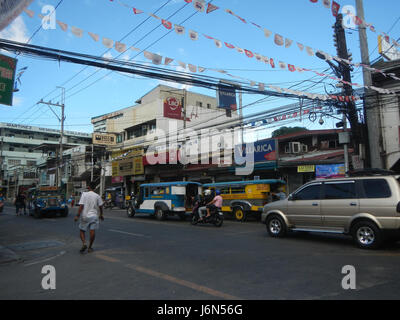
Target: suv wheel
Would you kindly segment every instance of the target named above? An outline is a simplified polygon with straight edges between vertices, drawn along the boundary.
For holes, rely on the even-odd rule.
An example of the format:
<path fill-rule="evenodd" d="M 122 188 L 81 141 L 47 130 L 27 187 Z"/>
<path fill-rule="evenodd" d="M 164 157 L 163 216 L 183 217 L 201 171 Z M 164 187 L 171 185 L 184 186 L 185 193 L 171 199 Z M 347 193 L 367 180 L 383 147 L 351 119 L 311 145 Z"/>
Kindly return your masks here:
<path fill-rule="evenodd" d="M 273 237 L 281 237 L 285 236 L 287 228 L 285 223 L 281 217 L 277 215 L 272 215 L 267 218 L 266 223 L 267 230 L 270 236 Z"/>
<path fill-rule="evenodd" d="M 379 247 L 382 243 L 382 235 L 380 229 L 373 223 L 369 221 L 362 221 L 355 224 L 352 229 L 352 236 L 357 245 L 361 248 L 366 249 L 375 249 Z"/>

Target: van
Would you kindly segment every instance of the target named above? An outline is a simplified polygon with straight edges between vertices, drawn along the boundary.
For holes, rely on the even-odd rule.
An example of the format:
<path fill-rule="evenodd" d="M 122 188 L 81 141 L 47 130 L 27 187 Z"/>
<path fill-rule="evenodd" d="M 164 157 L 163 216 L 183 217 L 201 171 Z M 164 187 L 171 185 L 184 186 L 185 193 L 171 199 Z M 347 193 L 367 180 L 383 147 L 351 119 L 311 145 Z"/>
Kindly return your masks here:
<path fill-rule="evenodd" d="M 375 176 L 352 177 L 312 181 L 299 188 L 286 199 L 268 204 L 263 209 L 262 222 L 266 224 L 267 230 L 271 237 L 282 237 L 289 231 L 307 231 L 331 233 L 338 233 L 352 236 L 355 242 L 360 248 L 371 249 L 377 248 L 387 239 L 396 240 L 400 239 L 400 187 L 397 179 L 394 175 L 382 176 Z"/>

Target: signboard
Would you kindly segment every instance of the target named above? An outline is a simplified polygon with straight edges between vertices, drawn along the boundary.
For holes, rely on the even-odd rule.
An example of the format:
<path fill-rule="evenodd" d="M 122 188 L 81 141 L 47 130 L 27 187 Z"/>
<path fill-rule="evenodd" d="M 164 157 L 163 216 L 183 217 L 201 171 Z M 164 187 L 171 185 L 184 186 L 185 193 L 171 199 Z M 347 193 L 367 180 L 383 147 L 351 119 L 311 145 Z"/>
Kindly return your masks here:
<path fill-rule="evenodd" d="M 178 98 L 174 97 L 167 97 L 164 101 L 164 117 L 169 118 L 182 120 L 183 119 L 182 112 L 182 105 L 181 101 Z"/>
<path fill-rule="evenodd" d="M 124 180 L 122 176 L 115 176 L 117 177 L 112 177 L 112 184 L 123 183 Z"/>
<path fill-rule="evenodd" d="M 93 133 L 93 144 L 96 145 L 103 145 L 112 146 L 116 145 L 116 135 L 114 134 L 107 134 L 97 133 Z"/>
<path fill-rule="evenodd" d="M 141 156 L 139 157 L 135 157 L 116 161 L 112 162 L 112 176 L 115 178 L 120 176 L 124 177 L 125 176 L 144 175 L 144 170 L 143 157 Z"/>
<path fill-rule="evenodd" d="M 298 168 L 297 172 L 300 173 L 306 173 L 315 172 L 315 165 L 305 165 L 301 166 L 298 166 Z"/>
<path fill-rule="evenodd" d="M 345 177 L 345 165 L 343 164 L 335 164 L 331 165 L 317 165 L 316 168 L 316 178 L 336 178 Z"/>
<path fill-rule="evenodd" d="M 7 56 L 0 54 L 0 104 L 12 106 L 14 89 L 15 75 L 17 60 Z"/>
<path fill-rule="evenodd" d="M 232 110 L 237 110 L 236 91 L 234 87 L 232 87 L 225 85 L 220 85 L 218 91 L 218 107 L 223 109 Z"/>
<path fill-rule="evenodd" d="M 395 45 L 387 41 L 384 37 L 380 35 L 378 38 L 379 53 L 384 57 L 390 61 L 396 60 L 400 59 L 400 51 L 398 50 L 397 49 Z"/>
<path fill-rule="evenodd" d="M 244 156 L 249 153 L 254 153 L 254 162 L 256 163 L 260 162 L 273 161 L 277 161 L 276 144 L 276 139 L 270 139 L 268 140 L 263 140 L 257 141 L 252 144 L 249 144 L 240 146 L 236 146 L 235 151 Z"/>

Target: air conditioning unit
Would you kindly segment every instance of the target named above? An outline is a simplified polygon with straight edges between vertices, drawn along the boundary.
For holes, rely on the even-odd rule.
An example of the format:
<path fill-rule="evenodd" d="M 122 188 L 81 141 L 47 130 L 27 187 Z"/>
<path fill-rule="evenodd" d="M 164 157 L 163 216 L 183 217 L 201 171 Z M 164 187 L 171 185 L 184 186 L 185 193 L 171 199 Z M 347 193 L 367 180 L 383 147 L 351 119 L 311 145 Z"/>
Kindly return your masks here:
<path fill-rule="evenodd" d="M 285 148 L 285 153 L 300 153 L 302 150 L 301 146 L 302 146 L 300 142 L 291 142 L 287 144 Z"/>
<path fill-rule="evenodd" d="M 302 153 L 307 153 L 308 151 L 308 146 L 304 144 L 302 144 Z"/>

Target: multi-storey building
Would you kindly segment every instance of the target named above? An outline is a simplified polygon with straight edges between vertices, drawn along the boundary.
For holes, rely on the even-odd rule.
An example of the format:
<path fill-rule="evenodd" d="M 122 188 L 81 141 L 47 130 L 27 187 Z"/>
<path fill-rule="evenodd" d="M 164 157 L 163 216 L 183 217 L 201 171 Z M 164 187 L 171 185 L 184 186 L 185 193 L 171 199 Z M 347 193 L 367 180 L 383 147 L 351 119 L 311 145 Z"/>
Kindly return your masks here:
<path fill-rule="evenodd" d="M 45 153 L 38 147 L 44 144 L 56 146 L 60 144 L 60 131 L 53 129 L 36 127 L 32 126 L 6 123 L 0 123 L 0 164 L 1 162 L 0 186 L 5 189 L 8 189 L 8 195 L 13 195 L 18 187 L 29 186 L 38 183 L 37 166 L 39 162 L 43 162 L 50 156 L 55 155 Z M 91 134 L 78 132 L 65 131 L 63 143 L 71 146 L 86 145 L 91 143 Z"/>

